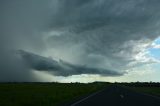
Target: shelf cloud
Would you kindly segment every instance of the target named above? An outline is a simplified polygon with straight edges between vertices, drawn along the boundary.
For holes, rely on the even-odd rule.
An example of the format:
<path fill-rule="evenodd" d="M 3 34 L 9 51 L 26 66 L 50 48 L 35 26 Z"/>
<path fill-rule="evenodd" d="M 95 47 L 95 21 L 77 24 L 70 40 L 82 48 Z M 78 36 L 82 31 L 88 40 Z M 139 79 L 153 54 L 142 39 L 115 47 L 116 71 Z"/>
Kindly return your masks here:
<path fill-rule="evenodd" d="M 83 74 L 98 74 L 104 76 L 120 76 L 124 74 L 125 73 L 121 73 L 111 70 L 96 68 L 94 68 L 88 67 L 84 65 L 85 66 L 70 64 L 72 63 L 65 62 L 62 60 L 56 61 L 52 59 L 44 57 L 31 53 L 29 53 L 25 51 L 19 50 L 18 52 L 31 69 L 33 69 L 41 71 L 52 71 L 54 75 L 61 76 L 67 76 Z"/>
<path fill-rule="evenodd" d="M 32 73 L 32 69 L 40 71 L 46 71 L 52 73 L 56 76 L 66 76 L 86 74 L 98 74 L 102 76 L 123 76 L 134 68 L 139 66 L 157 63 L 156 59 L 149 55 L 148 48 L 151 48 L 154 40 L 160 36 L 160 11 L 160 1 L 158 0 L 151 1 L 151 0 L 95 0 L 38 0 L 18 0 L 10 1 L 6 0 L 4 1 L 0 1 L 0 13 L 1 15 L 0 20 L 1 24 L 0 27 L 2 31 L 0 31 L 0 46 L 1 50 L 0 55 L 0 80 L 7 81 L 11 80 L 22 81 L 37 81 Z M 158 44 L 153 48 L 159 48 Z"/>

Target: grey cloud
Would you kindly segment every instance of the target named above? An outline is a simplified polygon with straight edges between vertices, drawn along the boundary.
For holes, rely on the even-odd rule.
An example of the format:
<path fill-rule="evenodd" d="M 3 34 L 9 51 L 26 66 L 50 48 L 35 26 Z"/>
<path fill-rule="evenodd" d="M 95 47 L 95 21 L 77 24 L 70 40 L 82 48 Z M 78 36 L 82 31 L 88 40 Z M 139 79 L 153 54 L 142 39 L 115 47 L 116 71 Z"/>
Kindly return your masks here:
<path fill-rule="evenodd" d="M 0 16 L 1 14 L 0 21 L 0 71 L 0 81 L 37 81 L 37 80 L 34 76 L 31 71 L 26 65 L 20 57 L 15 56 L 15 51 L 18 49 L 23 49 L 28 50 L 34 52 L 41 52 L 45 49 L 45 45 L 43 42 L 41 31 L 45 30 L 46 26 L 48 25 L 48 21 L 50 17 L 50 13 L 48 5 L 51 2 L 47 0 L 43 1 L 44 0 L 34 0 L 36 1 L 28 0 L 13 0 L 15 1 L 7 0 L 1 0 L 0 3 Z"/>
<path fill-rule="evenodd" d="M 13 79 L 22 80 L 35 80 L 30 67 L 39 70 L 45 69 L 43 71 L 56 69 L 62 71 L 54 71 L 55 74 L 64 76 L 73 75 L 84 73 L 89 74 L 96 74 L 112 76 L 115 75 L 120 75 L 137 64 L 154 63 L 149 59 L 145 62 L 135 59 L 136 55 L 144 51 L 148 47 L 143 47 L 143 43 L 149 45 L 156 38 L 160 35 L 159 27 L 160 29 L 160 0 L 118 0 L 61 0 L 16 0 L 12 1 L 6 0 L 0 2 L 0 15 L 1 13 L 0 22 L 0 46 L 1 50 L 0 57 L 0 80 L 15 80 Z M 32 53 L 24 53 L 24 54 L 34 58 L 29 59 L 25 58 L 25 60 L 15 56 L 14 51 L 19 49 L 29 51 Z M 54 58 L 60 58 L 67 62 L 58 61 L 45 58 L 46 56 L 50 56 Z M 33 55 L 33 53 L 43 55 L 41 56 Z M 26 62 L 26 61 L 30 62 L 29 67 Z M 77 66 L 70 63 L 78 64 Z M 82 65 L 86 65 L 86 68 Z M 66 68 L 70 68 L 67 71 Z M 76 69 L 78 71 L 72 71 Z M 134 65 L 129 65 L 134 63 Z"/>
<path fill-rule="evenodd" d="M 65 62 L 62 60 L 57 61 L 53 59 L 49 58 L 48 58 L 31 53 L 21 50 L 17 53 L 19 53 L 19 55 L 21 55 L 25 62 L 29 65 L 31 69 L 34 69 L 40 71 L 51 71 L 55 74 L 53 75 L 62 76 L 69 76 L 73 75 L 88 74 L 98 74 L 104 76 L 120 76 L 124 74 L 124 73 L 119 72 L 111 70 L 99 68 L 94 68 L 83 65 L 76 65 L 66 62 Z"/>
<path fill-rule="evenodd" d="M 88 56 L 92 54 L 96 56 L 96 55 L 100 55 L 105 58 L 101 61 L 108 63 L 107 67 L 115 69 L 119 69 L 122 70 L 128 68 L 127 66 L 132 62 L 139 62 L 133 58 L 134 56 L 141 52 L 143 47 L 139 48 L 136 46 L 142 45 L 146 43 L 151 43 L 155 38 L 159 36 L 160 32 L 159 33 L 160 21 L 159 19 L 160 15 L 159 11 L 160 7 L 159 6 L 160 2 L 157 0 L 152 1 L 146 0 L 123 0 L 119 1 L 115 0 L 98 0 L 100 1 L 95 0 L 89 1 L 78 6 L 75 2 L 79 3 L 79 0 L 75 1 L 67 1 L 63 0 L 58 3 L 59 9 L 57 9 L 57 14 L 53 18 L 52 23 L 50 29 L 54 31 L 65 32 L 65 33 L 58 36 L 50 36 L 47 41 L 51 48 L 57 48 L 57 50 L 67 48 L 74 48 L 73 44 L 74 45 L 79 45 L 83 44 L 83 46 L 78 48 L 80 51 L 84 51 L 85 53 L 80 55 L 86 58 L 76 57 L 81 62 L 87 62 L 92 65 L 92 59 Z M 133 44 L 128 44 L 133 40 Z M 119 53 L 123 52 L 123 56 Z M 74 51 L 78 54 L 78 51 Z M 128 53 L 128 56 L 124 55 Z M 104 65 L 106 63 L 101 63 Z M 134 49 L 137 47 L 137 50 Z M 136 43 L 141 42 L 143 43 Z"/>
<path fill-rule="evenodd" d="M 29 82 L 28 81 L 32 82 L 33 81 L 38 81 L 32 74 L 29 68 L 29 67 L 26 66 L 24 61 L 18 56 L 16 55 L 15 51 L 11 51 L 3 50 L 2 52 L 1 50 L 0 63 L 0 82 L 23 82 L 21 81 L 27 82 L 25 81 Z"/>
<path fill-rule="evenodd" d="M 25 49 L 36 52 L 38 51 L 40 52 L 45 49 L 45 45 L 43 41 L 42 35 L 41 33 L 48 28 L 47 27 L 47 26 L 51 17 L 51 11 L 49 7 L 48 6 L 50 2 L 50 0 L 42 1 L 44 0 L 33 0 L 35 1 L 29 0 L 16 0 L 12 1 L 6 0 L 2 2 L 1 8 L 2 8 L 0 12 L 1 14 L 1 38 L 1 43 L 3 43 L 3 48 L 12 49 Z"/>
<path fill-rule="evenodd" d="M 57 11 L 54 17 L 53 16 L 53 21 L 51 25 L 54 28 L 58 27 L 56 26 L 62 27 L 67 26 L 65 27 L 72 26 L 77 26 L 75 29 L 75 30 L 79 30 L 83 31 L 89 29 L 96 28 L 94 27 L 99 27 L 105 25 L 113 25 L 115 28 L 118 24 L 118 27 L 121 26 L 129 25 L 129 27 L 133 27 L 132 26 L 137 29 L 135 26 L 140 25 L 139 28 L 143 26 L 145 25 L 143 24 L 148 24 L 147 20 L 148 22 L 150 19 L 159 18 L 155 16 L 157 16 L 159 12 L 158 13 L 159 8 L 158 3 L 159 5 L 159 1 L 157 0 L 151 2 L 148 0 L 142 1 L 144 0 L 134 0 L 136 1 L 130 0 L 122 0 L 117 2 L 116 0 L 104 0 L 96 1 L 98 0 L 93 0 L 88 3 L 84 3 L 83 5 L 77 5 L 75 4 L 81 1 L 79 0 L 75 0 L 77 1 L 71 0 L 69 1 L 63 0 L 57 3 L 59 9 L 57 9 Z M 87 1 L 89 0 L 85 0 Z"/>

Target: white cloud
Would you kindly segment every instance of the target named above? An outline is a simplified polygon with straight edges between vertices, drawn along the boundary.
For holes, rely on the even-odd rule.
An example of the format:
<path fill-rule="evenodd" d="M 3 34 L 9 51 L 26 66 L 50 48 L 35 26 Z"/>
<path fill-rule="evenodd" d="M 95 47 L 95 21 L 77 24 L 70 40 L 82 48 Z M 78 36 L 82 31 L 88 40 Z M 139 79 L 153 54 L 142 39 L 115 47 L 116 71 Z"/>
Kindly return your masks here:
<path fill-rule="evenodd" d="M 159 49 L 160 49 L 160 44 L 155 44 L 155 42 L 152 46 L 152 48 Z"/>

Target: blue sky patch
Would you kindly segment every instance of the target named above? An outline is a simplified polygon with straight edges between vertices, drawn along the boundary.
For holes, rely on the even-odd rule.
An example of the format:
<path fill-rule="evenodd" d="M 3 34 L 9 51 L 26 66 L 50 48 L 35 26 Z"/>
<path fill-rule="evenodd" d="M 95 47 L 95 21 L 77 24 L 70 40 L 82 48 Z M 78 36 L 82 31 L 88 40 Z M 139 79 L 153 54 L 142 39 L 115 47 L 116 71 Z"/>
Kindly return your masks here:
<path fill-rule="evenodd" d="M 148 50 L 150 55 L 155 58 L 158 59 L 160 59 L 160 49 L 156 48 L 149 48 Z M 156 39 L 153 43 L 157 44 L 158 46 L 160 43 L 160 37 Z"/>
<path fill-rule="evenodd" d="M 160 37 L 158 38 L 153 42 L 156 44 L 160 44 Z"/>

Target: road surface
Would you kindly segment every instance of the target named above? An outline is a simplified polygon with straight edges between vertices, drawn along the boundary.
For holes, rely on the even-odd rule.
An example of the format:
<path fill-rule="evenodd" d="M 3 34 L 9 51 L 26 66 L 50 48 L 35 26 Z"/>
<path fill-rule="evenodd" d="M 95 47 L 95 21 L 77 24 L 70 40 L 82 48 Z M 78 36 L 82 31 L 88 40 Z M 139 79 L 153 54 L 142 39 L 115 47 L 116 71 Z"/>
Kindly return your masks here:
<path fill-rule="evenodd" d="M 160 99 L 159 97 L 155 97 L 153 96 L 147 95 L 140 93 L 135 92 L 119 86 L 112 86 L 110 87 L 109 87 L 103 90 L 93 94 L 87 97 L 77 101 L 71 104 L 70 106 L 160 106 Z"/>

